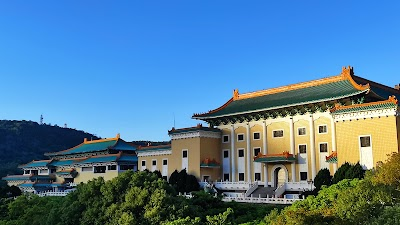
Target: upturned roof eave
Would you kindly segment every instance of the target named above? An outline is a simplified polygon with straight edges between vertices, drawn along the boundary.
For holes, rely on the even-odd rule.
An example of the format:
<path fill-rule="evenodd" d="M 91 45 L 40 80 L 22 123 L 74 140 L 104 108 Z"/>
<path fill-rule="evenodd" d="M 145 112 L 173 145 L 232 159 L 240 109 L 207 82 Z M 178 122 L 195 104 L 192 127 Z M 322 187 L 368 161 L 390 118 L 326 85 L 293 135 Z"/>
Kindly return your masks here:
<path fill-rule="evenodd" d="M 281 108 L 290 107 L 308 104 L 311 104 L 323 101 L 330 101 L 353 96 L 370 91 L 369 87 L 367 89 L 355 92 L 351 94 L 333 97 L 331 98 L 319 99 L 311 101 L 301 102 L 293 104 L 284 105 L 266 108 L 259 109 L 255 110 L 244 111 L 235 113 L 224 114 L 215 116 L 203 116 L 205 117 L 199 116 L 194 116 L 191 118 L 195 119 L 204 120 L 209 119 L 213 119 L 239 115 L 252 113 L 265 111 L 269 110 L 273 110 Z"/>

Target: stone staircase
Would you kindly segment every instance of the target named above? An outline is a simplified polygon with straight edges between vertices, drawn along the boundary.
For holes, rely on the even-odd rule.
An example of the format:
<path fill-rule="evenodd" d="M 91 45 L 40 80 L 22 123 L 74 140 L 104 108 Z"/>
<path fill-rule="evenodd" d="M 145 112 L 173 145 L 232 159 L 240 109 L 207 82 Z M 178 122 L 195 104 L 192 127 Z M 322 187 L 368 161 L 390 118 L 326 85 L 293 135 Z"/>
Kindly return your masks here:
<path fill-rule="evenodd" d="M 256 198 L 260 197 L 263 198 L 267 197 L 267 195 L 270 197 L 274 195 L 275 193 L 275 189 L 277 188 L 273 187 L 263 187 L 261 186 L 259 187 L 250 195 Z"/>

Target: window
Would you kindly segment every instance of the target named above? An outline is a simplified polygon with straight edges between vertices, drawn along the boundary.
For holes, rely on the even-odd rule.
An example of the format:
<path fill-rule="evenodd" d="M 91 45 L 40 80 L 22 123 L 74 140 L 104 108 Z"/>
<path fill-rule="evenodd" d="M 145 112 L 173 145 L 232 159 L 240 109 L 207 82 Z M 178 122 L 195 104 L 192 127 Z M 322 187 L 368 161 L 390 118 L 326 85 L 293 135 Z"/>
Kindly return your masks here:
<path fill-rule="evenodd" d="M 24 170 L 24 174 L 30 174 L 30 170 Z"/>
<path fill-rule="evenodd" d="M 106 166 L 94 166 L 94 173 L 105 173 L 106 171 Z"/>
<path fill-rule="evenodd" d="M 371 137 L 369 136 L 362 136 L 364 137 L 360 137 L 360 143 L 361 147 L 371 147 Z"/>
<path fill-rule="evenodd" d="M 209 181 L 210 177 L 209 175 L 204 175 L 203 177 L 203 181 Z"/>
<path fill-rule="evenodd" d="M 261 151 L 261 149 L 259 148 L 254 148 L 254 156 L 257 156 Z"/>
<path fill-rule="evenodd" d="M 168 160 L 167 159 L 163 159 L 163 165 L 168 165 Z"/>
<path fill-rule="evenodd" d="M 141 164 L 143 167 L 146 166 L 146 162 L 147 161 L 143 160 L 142 159 Z"/>
<path fill-rule="evenodd" d="M 224 150 L 223 153 L 223 157 L 225 158 L 229 158 L 229 150 Z"/>
<path fill-rule="evenodd" d="M 239 173 L 239 181 L 244 181 L 244 173 Z"/>
<path fill-rule="evenodd" d="M 298 128 L 298 135 L 301 136 L 306 135 L 306 128 L 304 127 L 300 127 L 302 128 Z"/>
<path fill-rule="evenodd" d="M 93 168 L 91 167 L 82 167 L 81 170 L 83 172 L 92 172 L 93 170 Z"/>
<path fill-rule="evenodd" d="M 255 173 L 255 179 L 256 181 L 260 181 L 261 179 L 261 174 L 259 173 Z"/>
<path fill-rule="evenodd" d="M 238 142 L 243 141 L 244 141 L 244 134 L 238 134 L 237 136 L 237 140 Z"/>
<path fill-rule="evenodd" d="M 40 169 L 39 172 L 41 174 L 48 173 L 48 169 Z"/>
<path fill-rule="evenodd" d="M 321 153 L 328 152 L 328 148 L 327 143 L 320 143 L 319 147 L 320 145 L 320 151 Z"/>
<path fill-rule="evenodd" d="M 320 125 L 319 127 L 319 131 L 317 131 L 321 134 L 327 133 L 327 126 L 325 125 Z"/>
<path fill-rule="evenodd" d="M 260 133 L 259 132 L 255 132 L 254 134 L 253 132 L 253 139 L 256 140 L 260 140 Z"/>
<path fill-rule="evenodd" d="M 229 141 L 229 135 L 223 135 L 223 143 L 228 143 Z"/>
<path fill-rule="evenodd" d="M 117 170 L 117 166 L 115 165 L 108 165 L 108 170 Z"/>
<path fill-rule="evenodd" d="M 229 173 L 225 173 L 224 175 L 223 173 L 223 180 L 225 181 L 229 181 Z"/>
<path fill-rule="evenodd" d="M 298 146 L 299 150 L 299 153 L 302 154 L 306 153 L 307 149 L 307 146 L 305 145 L 300 145 Z"/>
<path fill-rule="evenodd" d="M 169 181 L 168 180 L 167 176 L 162 176 L 162 177 L 165 181 Z"/>
<path fill-rule="evenodd" d="M 283 130 L 274 130 L 273 132 L 273 136 L 274 138 L 279 137 L 283 137 Z"/>
<path fill-rule="evenodd" d="M 156 160 L 152 160 L 152 165 L 155 166 L 157 165 L 157 161 Z"/>
<path fill-rule="evenodd" d="M 51 168 L 50 173 L 55 173 L 56 171 L 56 169 L 52 169 Z"/>
<path fill-rule="evenodd" d="M 239 149 L 238 152 L 238 157 L 244 157 L 244 150 L 243 149 Z"/>
<path fill-rule="evenodd" d="M 133 170 L 134 169 L 134 165 L 120 165 L 120 170 Z"/>
<path fill-rule="evenodd" d="M 305 181 L 303 180 L 307 180 L 307 172 L 300 172 L 300 180 Z"/>
<path fill-rule="evenodd" d="M 182 153 L 182 158 L 187 158 L 188 156 L 188 151 L 187 150 L 183 150 Z"/>

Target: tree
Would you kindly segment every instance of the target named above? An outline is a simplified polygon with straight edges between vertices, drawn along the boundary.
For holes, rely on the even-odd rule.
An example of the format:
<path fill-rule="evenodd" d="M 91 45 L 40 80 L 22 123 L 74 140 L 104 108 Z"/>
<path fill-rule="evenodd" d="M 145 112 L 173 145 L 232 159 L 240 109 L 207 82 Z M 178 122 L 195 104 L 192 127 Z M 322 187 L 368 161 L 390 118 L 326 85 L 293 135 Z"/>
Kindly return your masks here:
<path fill-rule="evenodd" d="M 332 179 L 332 183 L 335 184 L 344 179 L 346 179 L 346 172 L 351 169 L 351 167 L 350 163 L 346 162 L 345 163 L 341 165 L 335 173 Z"/>
<path fill-rule="evenodd" d="M 382 184 L 391 186 L 397 188 L 395 189 L 400 189 L 400 154 L 398 153 L 393 153 L 387 160 L 384 164 L 377 166 L 376 171 L 371 172 L 373 173 L 372 182 L 375 184 Z"/>
<path fill-rule="evenodd" d="M 330 186 L 332 182 L 332 175 L 331 177 L 329 169 L 325 168 L 320 170 L 314 179 L 314 185 L 316 188 L 316 190 L 320 190 L 322 186 L 323 185 Z"/>

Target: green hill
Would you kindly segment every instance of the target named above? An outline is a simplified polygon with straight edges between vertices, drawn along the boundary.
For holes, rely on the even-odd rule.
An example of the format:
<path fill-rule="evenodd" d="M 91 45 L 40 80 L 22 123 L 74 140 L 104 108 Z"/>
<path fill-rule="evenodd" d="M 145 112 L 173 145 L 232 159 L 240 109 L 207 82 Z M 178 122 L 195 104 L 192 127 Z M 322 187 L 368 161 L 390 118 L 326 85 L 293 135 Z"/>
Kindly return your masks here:
<path fill-rule="evenodd" d="M 33 160 L 46 159 L 46 158 L 43 154 L 47 152 L 59 151 L 67 149 L 82 143 L 83 139 L 86 138 L 94 140 L 99 138 L 91 134 L 81 131 L 69 128 L 65 128 L 43 124 L 42 126 L 36 122 L 30 121 L 22 121 L 0 120 L 0 177 L 4 177 L 8 174 L 17 174 L 22 172 L 16 167 L 20 164 L 26 163 Z"/>

